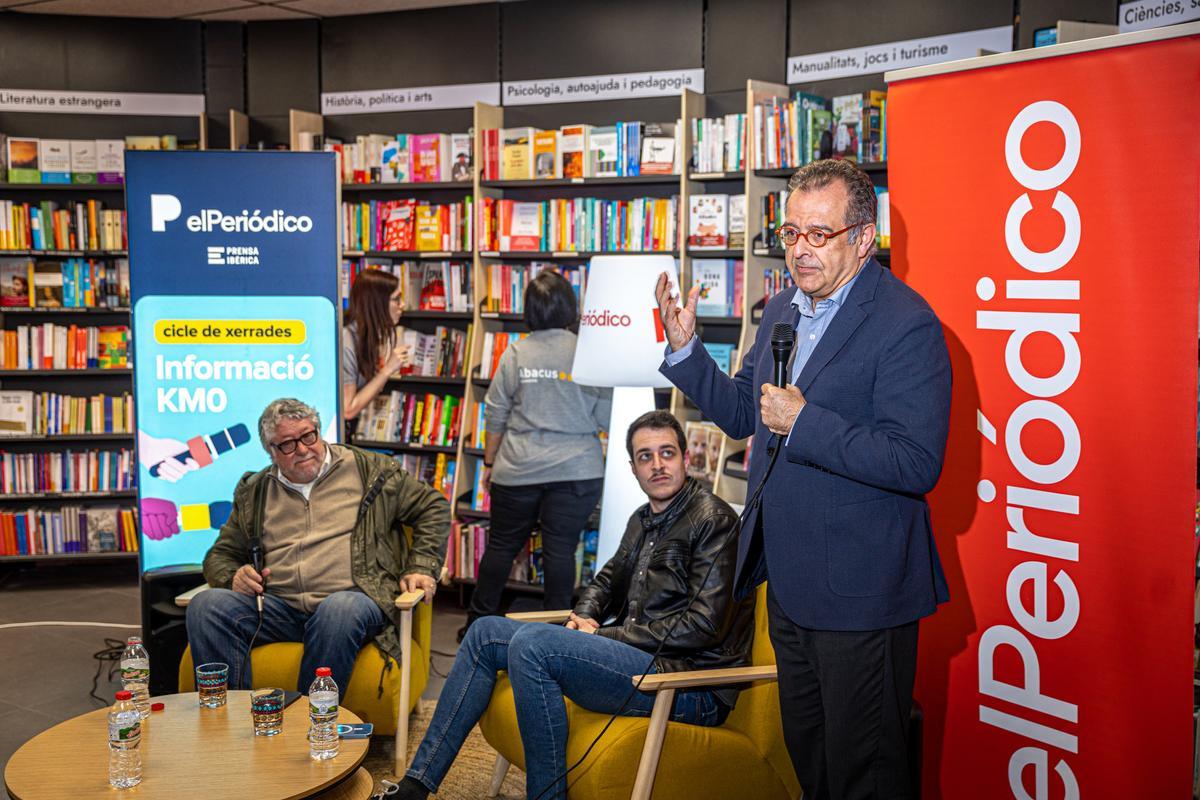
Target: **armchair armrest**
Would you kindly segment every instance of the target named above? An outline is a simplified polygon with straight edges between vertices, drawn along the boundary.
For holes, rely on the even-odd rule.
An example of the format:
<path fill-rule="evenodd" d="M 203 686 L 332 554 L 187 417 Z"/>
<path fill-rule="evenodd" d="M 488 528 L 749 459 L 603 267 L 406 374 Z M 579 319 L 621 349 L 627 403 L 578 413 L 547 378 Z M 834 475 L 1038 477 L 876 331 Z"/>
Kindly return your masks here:
<path fill-rule="evenodd" d="M 212 588 L 206 583 L 175 597 L 174 601 L 176 606 L 183 608 L 187 607 L 192 599 L 201 592 Z"/>
<path fill-rule="evenodd" d="M 566 622 L 572 612 L 572 609 L 562 609 L 560 610 L 555 610 L 524 612 L 518 612 L 507 614 L 506 617 L 510 619 L 522 622 L 532 622 L 561 623 Z"/>
<path fill-rule="evenodd" d="M 417 590 L 402 593 L 395 601 L 395 607 L 402 611 L 411 610 L 424 598 L 425 594 L 424 590 Z"/>
<path fill-rule="evenodd" d="M 774 680 L 778 677 L 776 665 L 759 665 L 734 668 L 688 671 L 645 675 L 639 688 L 643 691 L 657 691 L 665 689 L 678 689 L 702 686 L 716 686 L 762 680 Z M 635 686 L 642 677 L 635 675 L 631 678 Z"/>

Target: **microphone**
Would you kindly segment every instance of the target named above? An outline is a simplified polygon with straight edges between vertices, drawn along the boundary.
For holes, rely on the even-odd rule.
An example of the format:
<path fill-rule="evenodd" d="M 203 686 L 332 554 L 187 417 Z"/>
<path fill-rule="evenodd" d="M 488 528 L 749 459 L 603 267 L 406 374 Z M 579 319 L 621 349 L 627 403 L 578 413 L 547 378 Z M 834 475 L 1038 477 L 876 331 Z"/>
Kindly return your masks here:
<path fill-rule="evenodd" d="M 246 425 L 242 423 L 236 424 L 207 436 L 195 436 L 186 442 L 187 450 L 173 455 L 174 459 L 182 463 L 190 458 L 194 459 L 201 468 L 210 465 L 223 453 L 250 442 L 250 435 Z M 153 477 L 158 477 L 158 463 L 148 470 Z"/>
<path fill-rule="evenodd" d="M 252 537 L 249 552 L 252 565 L 254 569 L 261 577 L 264 566 L 264 555 L 262 545 L 261 537 Z M 258 610 L 261 616 L 263 610 L 263 593 L 256 596 Z"/>
<path fill-rule="evenodd" d="M 795 332 L 792 326 L 785 322 L 778 322 L 773 325 L 771 336 L 771 347 L 774 365 L 774 382 L 776 386 L 786 387 L 790 382 L 787 372 L 788 363 L 794 346 Z"/>

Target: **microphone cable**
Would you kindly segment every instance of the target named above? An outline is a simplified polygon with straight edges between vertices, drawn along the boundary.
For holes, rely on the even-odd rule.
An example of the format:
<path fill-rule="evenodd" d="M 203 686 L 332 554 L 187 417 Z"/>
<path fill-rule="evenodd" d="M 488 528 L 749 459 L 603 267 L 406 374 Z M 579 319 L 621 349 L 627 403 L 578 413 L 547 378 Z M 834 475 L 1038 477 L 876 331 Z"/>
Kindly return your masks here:
<path fill-rule="evenodd" d="M 739 541 L 741 527 L 750 511 L 760 504 L 762 491 L 778 457 L 780 449 L 777 445 L 767 448 L 772 452 L 767 468 L 739 518 L 739 535 L 729 537 L 714 557 L 704 577 L 681 612 L 679 613 L 651 656 L 651 667 L 662 651 L 679 623 L 689 611 L 707 582 L 720 557 L 731 542 Z M 640 689 L 645 677 L 651 673 L 647 671 L 642 674 L 625 697 L 617 711 L 612 714 L 604 726 L 577 761 L 555 777 L 533 800 L 541 800 L 557 785 L 558 781 L 565 779 L 569 773 L 580 766 Z M 777 438 L 779 434 L 771 434 Z"/>

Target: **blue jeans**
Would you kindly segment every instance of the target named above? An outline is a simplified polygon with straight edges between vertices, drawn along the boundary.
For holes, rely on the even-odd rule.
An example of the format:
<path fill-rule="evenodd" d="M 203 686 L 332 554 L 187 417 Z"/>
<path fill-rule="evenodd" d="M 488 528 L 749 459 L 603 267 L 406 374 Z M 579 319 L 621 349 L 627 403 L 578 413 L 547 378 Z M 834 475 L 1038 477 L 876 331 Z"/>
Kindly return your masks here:
<path fill-rule="evenodd" d="M 276 642 L 302 642 L 304 647 L 296 690 L 306 694 L 319 666 L 329 666 L 341 695 L 346 691 L 357 654 L 363 645 L 381 632 L 386 621 L 385 615 L 376 603 L 359 590 L 334 592 L 319 603 L 315 613 L 310 615 L 293 608 L 276 596 L 265 594 L 262 627 L 254 641 L 255 646 Z M 214 588 L 201 592 L 190 601 L 186 616 L 188 637 L 194 663 L 222 662 L 229 664 L 229 689 L 251 689 L 250 641 L 259 622 L 255 598 L 226 589 Z"/>
<path fill-rule="evenodd" d="M 564 696 L 586 709 L 603 714 L 616 713 L 632 690 L 631 676 L 655 672 L 650 653 L 601 636 L 541 623 L 521 623 L 502 617 L 484 617 L 471 624 L 442 690 L 432 721 L 407 774 L 435 793 L 465 739 L 489 704 L 499 670 L 507 670 L 513 690 L 518 722 L 525 755 L 527 797 L 538 797 L 566 768 L 567 718 Z M 707 726 L 721 724 L 727 712 L 710 691 L 677 692 L 671 720 Z M 654 704 L 654 693 L 635 692 L 621 711 L 622 715 L 648 717 Z M 562 778 L 543 798 L 566 798 L 567 781 Z"/>

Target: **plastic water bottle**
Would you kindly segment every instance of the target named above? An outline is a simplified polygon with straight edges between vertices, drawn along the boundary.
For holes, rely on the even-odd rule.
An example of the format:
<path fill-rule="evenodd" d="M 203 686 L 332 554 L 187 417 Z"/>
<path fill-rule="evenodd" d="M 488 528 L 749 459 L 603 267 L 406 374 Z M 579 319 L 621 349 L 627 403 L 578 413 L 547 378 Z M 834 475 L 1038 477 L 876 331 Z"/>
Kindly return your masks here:
<path fill-rule="evenodd" d="M 116 692 L 116 702 L 108 714 L 109 740 L 109 748 L 110 754 L 108 772 L 109 782 L 112 787 L 119 789 L 131 788 L 141 782 L 142 774 L 142 766 L 139 748 L 142 718 L 132 698 L 132 692 L 125 690 Z"/>
<path fill-rule="evenodd" d="M 148 718 L 150 712 L 150 702 L 148 686 L 150 672 L 149 657 L 140 637 L 130 637 L 121 659 L 121 676 L 124 689 L 132 693 L 134 703 L 142 719 Z"/>
<path fill-rule="evenodd" d="M 309 690 L 310 727 L 308 737 L 310 744 L 310 757 L 315 760 L 324 760 L 333 758 L 339 753 L 340 741 L 337 732 L 338 704 L 338 688 L 331 676 L 331 668 L 321 667 L 316 670 L 316 677 Z"/>

